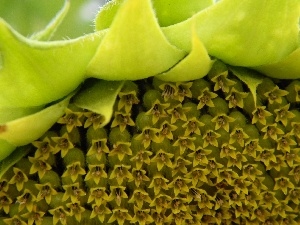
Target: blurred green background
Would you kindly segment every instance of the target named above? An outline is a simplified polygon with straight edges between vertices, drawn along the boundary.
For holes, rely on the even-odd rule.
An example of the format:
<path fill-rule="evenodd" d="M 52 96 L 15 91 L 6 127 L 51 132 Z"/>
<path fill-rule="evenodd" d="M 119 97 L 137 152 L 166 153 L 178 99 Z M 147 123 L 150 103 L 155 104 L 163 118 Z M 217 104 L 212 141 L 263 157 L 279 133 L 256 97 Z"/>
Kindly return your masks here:
<path fill-rule="evenodd" d="M 56 14 L 64 4 L 64 0 L 0 0 L 0 16 L 5 20 L 16 30 L 24 36 L 28 36 L 44 28 L 48 23 Z M 69 12 L 64 21 L 60 26 L 52 39 L 53 40 L 72 38 L 80 36 L 87 33 L 93 32 L 94 28 L 93 23 L 96 14 L 100 8 L 107 0 L 71 0 L 71 6 Z"/>

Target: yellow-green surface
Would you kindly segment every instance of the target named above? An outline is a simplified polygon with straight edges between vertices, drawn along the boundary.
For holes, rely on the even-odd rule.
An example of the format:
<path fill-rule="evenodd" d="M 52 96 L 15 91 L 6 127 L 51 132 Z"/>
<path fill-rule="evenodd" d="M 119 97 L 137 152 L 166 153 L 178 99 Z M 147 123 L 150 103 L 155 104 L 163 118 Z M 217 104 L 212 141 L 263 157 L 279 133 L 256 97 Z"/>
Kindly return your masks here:
<path fill-rule="evenodd" d="M 276 82 L 266 78 L 258 87 L 258 102 L 255 108 L 252 94 L 246 86 L 222 64 L 217 62 L 207 77 L 189 82 L 165 82 L 154 78 L 141 80 L 135 83 L 126 82 L 119 94 L 115 103 L 112 121 L 105 126 L 100 126 L 104 119 L 101 115 L 70 105 L 65 114 L 49 132 L 31 145 L 31 152 L 8 170 L 1 180 L 1 214 L 6 224 L 13 224 L 12 221 L 22 221 L 30 224 L 34 221 L 39 224 L 219 224 L 299 224 L 299 209 L 300 155 L 299 150 L 300 130 L 299 93 L 295 94 L 294 90 L 299 88 L 299 81 Z"/>
<path fill-rule="evenodd" d="M 18 33 L 4 20 L 0 20 L 0 134 L 1 156 L 0 171 L 0 223 L 9 224 L 176 224 L 299 224 L 300 136 L 300 97 L 298 40 L 300 3 L 296 0 L 280 1 L 248 1 L 224 0 L 215 4 L 211 1 L 200 1 L 117 0 L 107 4 L 95 19 L 96 31 L 84 36 L 74 34 L 65 29 L 73 37 L 81 36 L 70 40 L 48 41 L 68 10 L 70 1 L 66 3 L 55 19 L 45 29 L 26 38 Z M 77 27 L 83 32 L 75 20 L 81 16 L 74 10 L 70 29 Z M 22 25 L 15 29 L 28 36 L 25 31 L 21 31 Z M 254 25 L 253 20 L 260 21 Z"/>

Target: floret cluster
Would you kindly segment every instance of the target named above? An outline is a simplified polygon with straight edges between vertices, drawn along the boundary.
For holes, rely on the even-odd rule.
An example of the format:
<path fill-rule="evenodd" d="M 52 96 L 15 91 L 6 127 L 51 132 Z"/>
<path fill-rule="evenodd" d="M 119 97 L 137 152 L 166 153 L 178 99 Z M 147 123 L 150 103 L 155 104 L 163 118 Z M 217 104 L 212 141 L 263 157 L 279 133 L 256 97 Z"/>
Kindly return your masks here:
<path fill-rule="evenodd" d="M 300 80 L 279 82 L 266 77 L 257 89 L 257 101 L 244 83 L 236 77 L 223 65 L 222 69 L 213 70 L 204 78 L 188 82 L 163 82 L 154 77 L 134 82 L 127 81 L 118 96 L 112 121 L 102 128 L 103 116 L 78 108 L 71 104 L 63 117 L 39 140 L 32 143 L 32 152 L 13 166 L 0 181 L 0 216 L 3 224 L 185 224 L 300 224 L 299 208 L 300 198 Z"/>

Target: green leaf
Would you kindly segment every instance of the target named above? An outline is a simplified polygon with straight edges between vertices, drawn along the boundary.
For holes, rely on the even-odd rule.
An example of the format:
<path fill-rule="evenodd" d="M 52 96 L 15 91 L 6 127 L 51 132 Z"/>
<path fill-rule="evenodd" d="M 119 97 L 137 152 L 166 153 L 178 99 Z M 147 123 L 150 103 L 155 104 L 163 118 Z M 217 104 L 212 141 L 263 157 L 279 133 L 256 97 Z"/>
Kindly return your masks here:
<path fill-rule="evenodd" d="M 0 140 L 4 140 L 11 144 L 16 146 L 20 146 L 28 144 L 42 136 L 46 131 L 50 129 L 53 124 L 64 114 L 65 110 L 68 106 L 71 95 L 63 100 L 40 111 L 36 113 L 14 120 L 8 122 L 1 125 L 0 134 Z M 11 151 L 11 148 L 7 149 L 2 148 L 0 152 L 6 152 Z"/>
<path fill-rule="evenodd" d="M 171 81 L 175 82 L 180 81 L 187 81 L 201 78 L 205 76 L 210 70 L 214 61 L 210 59 L 210 58 L 204 46 L 197 36 L 195 32 L 194 31 L 194 35 L 192 37 L 193 41 L 192 39 L 193 46 L 191 51 L 188 56 L 187 56 L 176 65 L 168 71 L 160 75 L 155 76 L 162 80 L 167 81 Z"/>
<path fill-rule="evenodd" d="M 110 120 L 113 114 L 113 107 L 115 103 L 117 97 L 124 83 L 123 81 L 117 81 L 91 80 L 87 82 L 86 87 L 77 94 L 74 98 L 74 104 L 81 108 L 87 109 L 93 112 L 100 114 L 104 117 L 104 121 L 101 126 L 105 126 Z"/>
<path fill-rule="evenodd" d="M 263 76 L 260 74 L 252 70 L 244 68 L 238 67 L 232 67 L 232 66 L 228 68 L 233 72 L 233 74 L 236 76 L 247 85 L 250 90 L 251 94 L 252 93 L 254 101 L 254 106 L 256 106 L 257 98 L 256 90 L 258 85 L 262 83 L 263 79 Z"/>
<path fill-rule="evenodd" d="M 34 34 L 30 37 L 30 39 L 35 40 L 41 40 L 39 41 L 46 40 L 44 41 L 50 40 L 52 36 L 55 32 L 58 27 L 64 19 L 67 14 L 70 7 L 70 0 L 65 0 L 65 3 L 63 7 L 52 20 L 43 30 Z"/>
<path fill-rule="evenodd" d="M 37 106 L 43 105 L 59 99 L 67 95 L 78 87 L 85 77 L 86 66 L 94 54 L 103 36 L 101 33 L 94 33 L 75 39 L 67 41 L 43 42 L 36 41 L 25 38 L 16 32 L 0 18 L 0 45 L 2 62 L 2 66 L 0 70 L 0 87 L 1 91 L 0 100 L 0 108 L 19 108 Z"/>
<path fill-rule="evenodd" d="M 275 63 L 263 65 L 258 67 L 257 67 L 252 68 L 268 76 L 273 78 L 284 79 L 299 79 L 300 77 L 300 47 L 293 52 L 289 55 L 280 61 Z"/>
<path fill-rule="evenodd" d="M 4 157 L 0 156 L 0 164 L 0 180 L 2 177 L 8 169 L 21 159 L 30 152 L 30 147 L 28 146 L 21 146 L 23 147 L 19 147 L 12 153 L 7 157 L 6 158 Z M 1 140 L 0 142 L 0 147 L 1 145 Z M 5 158 L 4 160 L 1 159 Z"/>
<path fill-rule="evenodd" d="M 101 43 L 94 57 L 88 66 L 87 73 L 93 77 L 108 80 L 132 80 L 141 79 L 158 74 L 169 69 L 181 60 L 187 54 L 170 44 L 163 34 L 157 22 L 150 0 L 126 0 L 120 7 L 116 15 L 110 28 Z"/>
<path fill-rule="evenodd" d="M 296 0 L 279 1 L 257 0 L 248 1 L 232 0 L 222 0 L 210 7 L 198 13 L 189 19 L 169 27 L 161 28 L 170 42 L 179 48 L 189 52 L 191 48 L 191 32 L 190 28 L 192 23 L 196 24 L 197 34 L 207 49 L 209 54 L 218 58 L 230 65 L 245 66 L 259 66 L 265 64 L 273 63 L 280 60 L 285 57 L 297 48 L 298 44 L 298 25 L 300 6 L 300 1 Z"/>
<path fill-rule="evenodd" d="M 156 15 L 160 25 L 163 26 L 167 26 L 175 24 L 185 20 L 191 17 L 198 12 L 212 5 L 214 1 L 212 0 L 200 0 L 202 1 L 196 0 L 152 0 L 154 9 L 155 9 Z"/>

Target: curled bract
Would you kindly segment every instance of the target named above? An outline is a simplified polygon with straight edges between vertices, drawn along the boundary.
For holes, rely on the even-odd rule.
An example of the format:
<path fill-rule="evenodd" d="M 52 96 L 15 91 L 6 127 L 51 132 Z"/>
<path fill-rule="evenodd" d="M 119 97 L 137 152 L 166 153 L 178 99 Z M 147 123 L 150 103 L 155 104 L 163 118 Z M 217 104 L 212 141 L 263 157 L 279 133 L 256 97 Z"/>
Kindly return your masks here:
<path fill-rule="evenodd" d="M 57 103 L 43 109 L 35 113 L 28 115 L 22 117 L 5 123 L 0 126 L 0 145 L 1 149 L 0 154 L 0 160 L 2 160 L 6 157 L 18 146 L 22 146 L 28 144 L 37 139 L 45 133 L 64 113 L 69 103 L 71 96 L 68 97 Z"/>

